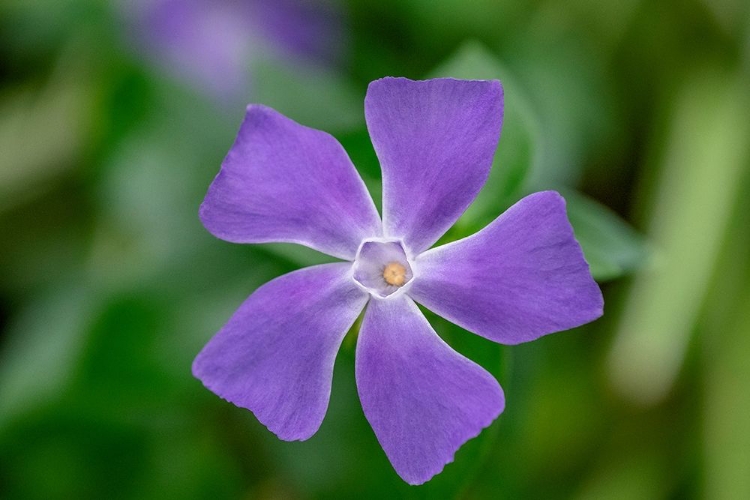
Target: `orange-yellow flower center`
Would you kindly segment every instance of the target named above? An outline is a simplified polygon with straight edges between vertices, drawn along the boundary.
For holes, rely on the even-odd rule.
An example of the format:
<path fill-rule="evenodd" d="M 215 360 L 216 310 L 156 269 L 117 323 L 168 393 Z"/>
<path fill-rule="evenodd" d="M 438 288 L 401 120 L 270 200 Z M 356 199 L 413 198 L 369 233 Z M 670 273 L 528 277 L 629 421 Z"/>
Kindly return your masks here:
<path fill-rule="evenodd" d="M 403 265 L 398 262 L 391 262 L 385 266 L 383 273 L 383 277 L 388 285 L 396 286 L 400 287 L 405 283 L 406 279 L 406 269 Z"/>

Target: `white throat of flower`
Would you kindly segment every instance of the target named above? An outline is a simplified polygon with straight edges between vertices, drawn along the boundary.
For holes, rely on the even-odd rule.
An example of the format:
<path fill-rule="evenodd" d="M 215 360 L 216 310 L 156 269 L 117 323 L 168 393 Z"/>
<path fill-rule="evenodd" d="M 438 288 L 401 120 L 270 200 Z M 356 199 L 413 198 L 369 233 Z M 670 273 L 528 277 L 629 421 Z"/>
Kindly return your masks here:
<path fill-rule="evenodd" d="M 352 266 L 352 278 L 358 286 L 371 294 L 374 298 L 381 299 L 393 298 L 405 292 L 415 277 L 413 264 L 409 259 L 400 240 L 392 239 L 374 239 L 363 240 L 358 250 L 357 255 Z"/>

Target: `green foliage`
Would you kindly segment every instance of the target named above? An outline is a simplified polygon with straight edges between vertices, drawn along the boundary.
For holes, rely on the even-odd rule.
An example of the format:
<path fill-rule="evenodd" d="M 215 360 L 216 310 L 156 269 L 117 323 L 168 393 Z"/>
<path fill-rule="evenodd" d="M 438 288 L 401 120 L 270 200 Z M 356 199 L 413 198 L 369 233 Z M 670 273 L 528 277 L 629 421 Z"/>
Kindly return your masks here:
<path fill-rule="evenodd" d="M 609 209 L 591 199 L 572 191 L 565 191 L 566 207 L 569 219 L 574 229 L 576 237 L 581 245 L 592 273 L 597 280 L 603 281 L 615 279 L 638 269 L 647 258 L 647 251 L 644 239 Z"/>

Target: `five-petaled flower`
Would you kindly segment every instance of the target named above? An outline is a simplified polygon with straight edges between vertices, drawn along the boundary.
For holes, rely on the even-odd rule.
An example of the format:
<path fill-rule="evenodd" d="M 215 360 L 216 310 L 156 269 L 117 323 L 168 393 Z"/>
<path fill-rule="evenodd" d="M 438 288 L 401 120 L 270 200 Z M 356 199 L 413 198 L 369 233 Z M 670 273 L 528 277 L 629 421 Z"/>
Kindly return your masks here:
<path fill-rule="evenodd" d="M 240 131 L 201 207 L 200 216 L 205 227 L 218 238 L 237 243 L 288 242 L 299 243 L 346 261 L 314 266 L 281 276 L 256 290 L 203 349 L 194 362 L 193 372 L 213 393 L 251 412 L 282 440 L 306 440 L 320 427 L 329 401 L 335 356 L 347 331 L 365 309 L 356 349 L 356 382 L 364 413 L 397 473 L 410 484 L 421 484 L 440 472 L 461 445 L 491 423 L 504 410 L 504 394 L 498 382 L 482 368 L 454 351 L 438 336 L 418 308 L 416 302 L 465 329 L 499 343 L 515 344 L 591 322 L 602 314 L 603 300 L 566 216 L 564 199 L 552 190 L 525 197 L 475 235 L 430 249 L 471 203 L 486 180 L 498 142 L 503 114 L 503 91 L 499 81 L 426 80 L 387 78 L 370 83 L 365 101 L 366 123 L 383 172 L 383 220 L 342 146 L 329 134 L 304 127 L 268 108 L 250 105 Z"/>

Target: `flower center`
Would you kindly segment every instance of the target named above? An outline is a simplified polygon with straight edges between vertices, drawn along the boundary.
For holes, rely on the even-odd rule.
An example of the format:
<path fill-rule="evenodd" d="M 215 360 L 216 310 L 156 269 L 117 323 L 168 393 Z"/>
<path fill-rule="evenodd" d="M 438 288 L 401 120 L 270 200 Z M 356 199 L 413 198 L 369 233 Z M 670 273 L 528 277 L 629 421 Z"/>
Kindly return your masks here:
<path fill-rule="evenodd" d="M 406 280 L 406 269 L 403 265 L 398 262 L 389 262 L 385 267 L 383 272 L 383 276 L 387 284 L 398 287 L 403 286 Z"/>
<path fill-rule="evenodd" d="M 405 252 L 399 241 L 374 240 L 362 242 L 353 265 L 353 277 L 356 282 L 374 296 L 380 298 L 386 298 L 408 284 L 413 278 L 413 273 Z"/>

